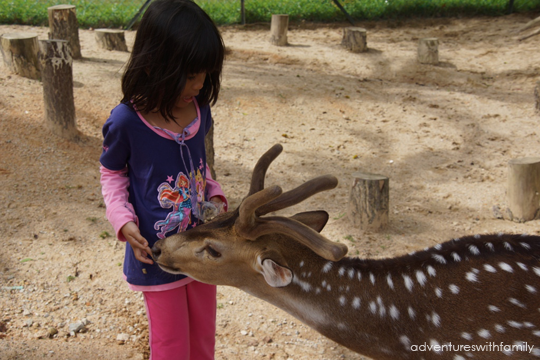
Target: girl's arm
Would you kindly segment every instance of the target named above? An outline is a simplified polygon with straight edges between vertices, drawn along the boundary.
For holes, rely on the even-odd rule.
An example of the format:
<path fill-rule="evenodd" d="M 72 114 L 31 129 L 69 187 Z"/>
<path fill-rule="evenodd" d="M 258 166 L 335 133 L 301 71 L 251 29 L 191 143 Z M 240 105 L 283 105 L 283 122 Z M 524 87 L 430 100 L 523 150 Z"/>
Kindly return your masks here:
<path fill-rule="evenodd" d="M 217 202 L 221 202 L 224 204 L 223 211 L 226 212 L 228 208 L 228 202 L 221 188 L 220 184 L 216 181 L 212 179 L 210 168 L 207 163 L 206 170 L 206 176 L 207 198 L 213 201 Z"/>

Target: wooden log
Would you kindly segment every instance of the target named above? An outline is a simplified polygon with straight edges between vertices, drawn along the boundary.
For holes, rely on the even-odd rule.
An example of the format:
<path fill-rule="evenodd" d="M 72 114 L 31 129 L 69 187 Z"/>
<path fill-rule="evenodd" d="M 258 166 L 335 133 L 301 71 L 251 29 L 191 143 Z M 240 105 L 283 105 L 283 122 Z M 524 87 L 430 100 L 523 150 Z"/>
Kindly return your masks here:
<path fill-rule="evenodd" d="M 287 36 L 288 27 L 289 21 L 289 16 L 281 14 L 273 14 L 271 20 L 271 34 L 270 41 L 273 45 L 280 46 L 284 46 L 288 45 Z"/>
<path fill-rule="evenodd" d="M 40 79 L 41 74 L 38 57 L 39 48 L 37 39 L 38 35 L 34 33 L 28 33 L 17 32 L 4 34 L 0 38 L 1 45 L 0 47 L 5 65 L 7 66 L 12 73 L 32 79 Z"/>
<path fill-rule="evenodd" d="M 125 33 L 123 30 L 111 29 L 95 29 L 95 38 L 98 45 L 102 48 L 108 50 L 114 50 L 127 52 L 128 51 L 125 38 Z"/>
<path fill-rule="evenodd" d="M 73 89 L 73 80 L 71 48 L 66 40 L 43 40 L 39 42 L 40 48 L 40 52 L 39 57 L 42 69 L 42 78 L 46 126 L 54 133 L 64 138 L 73 139 L 77 138 L 78 134 L 75 121 L 75 111 Z"/>
<path fill-rule="evenodd" d="M 439 53 L 438 48 L 439 42 L 437 38 L 424 38 L 419 40 L 418 47 L 418 61 L 423 64 L 428 64 L 437 65 L 439 62 Z"/>
<path fill-rule="evenodd" d="M 518 28 L 518 33 L 521 32 L 522 32 L 536 26 L 536 25 L 540 24 L 540 17 L 538 17 L 530 21 L 522 27 L 519 30 Z"/>
<path fill-rule="evenodd" d="M 54 39 L 67 40 L 71 49 L 72 59 L 78 59 L 82 58 L 78 30 L 78 21 L 76 15 L 76 7 L 73 5 L 57 5 L 48 8 L 49 30 L 49 39 L 54 40 Z"/>
<path fill-rule="evenodd" d="M 350 191 L 348 214 L 350 220 L 354 227 L 358 228 L 364 231 L 380 231 L 387 227 L 389 214 L 389 178 L 381 175 L 359 172 L 353 174 L 353 182 Z"/>
<path fill-rule="evenodd" d="M 539 218 L 540 200 L 540 157 L 526 157 L 524 158 L 513 159 L 508 162 L 508 187 L 507 191 L 508 205 L 513 220 L 521 223 Z"/>
<path fill-rule="evenodd" d="M 536 84 L 534 91 L 535 103 L 535 108 L 537 113 L 540 114 L 540 82 L 539 80 Z"/>
<path fill-rule="evenodd" d="M 358 27 L 347 27 L 343 29 L 343 36 L 341 45 L 345 47 L 349 50 L 355 53 L 358 53 L 367 51 L 367 34 L 366 29 Z"/>

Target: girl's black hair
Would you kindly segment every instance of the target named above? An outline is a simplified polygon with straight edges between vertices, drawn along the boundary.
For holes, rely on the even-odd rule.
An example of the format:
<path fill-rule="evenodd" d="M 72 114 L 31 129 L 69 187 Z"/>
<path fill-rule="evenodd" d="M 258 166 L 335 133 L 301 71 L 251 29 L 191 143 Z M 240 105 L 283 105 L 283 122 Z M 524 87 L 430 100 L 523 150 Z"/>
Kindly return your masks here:
<path fill-rule="evenodd" d="M 197 4 L 190 0 L 156 0 L 151 3 L 144 15 L 139 26 L 129 62 L 122 78 L 123 102 L 132 102 L 139 111 L 148 112 L 157 109 L 165 119 L 174 121 L 173 109 L 185 86 L 188 76 L 205 72 L 207 76 L 197 98 L 199 105 L 215 104 L 219 95 L 221 75 L 225 52 L 222 38 L 214 22 Z"/>

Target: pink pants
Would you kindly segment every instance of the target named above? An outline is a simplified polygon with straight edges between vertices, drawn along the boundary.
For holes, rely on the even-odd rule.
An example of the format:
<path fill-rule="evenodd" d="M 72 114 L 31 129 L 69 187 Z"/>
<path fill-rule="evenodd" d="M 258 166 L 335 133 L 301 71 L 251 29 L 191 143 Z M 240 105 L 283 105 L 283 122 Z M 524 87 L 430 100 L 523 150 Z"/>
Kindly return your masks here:
<path fill-rule="evenodd" d="M 143 292 L 144 296 L 149 324 L 150 360 L 187 360 L 192 359 L 201 360 L 214 359 L 214 354 L 216 322 L 216 286 L 193 281 L 186 285 L 172 290 L 149 292 Z"/>

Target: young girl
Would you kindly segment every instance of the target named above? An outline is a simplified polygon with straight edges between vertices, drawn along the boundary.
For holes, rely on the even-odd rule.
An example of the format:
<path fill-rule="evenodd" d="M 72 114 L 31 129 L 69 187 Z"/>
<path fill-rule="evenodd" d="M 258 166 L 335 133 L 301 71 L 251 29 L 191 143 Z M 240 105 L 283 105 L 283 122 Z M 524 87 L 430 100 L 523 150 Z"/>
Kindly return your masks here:
<path fill-rule="evenodd" d="M 149 324 L 151 359 L 214 359 L 216 296 L 216 286 L 203 284 L 181 275 L 174 275 L 163 272 L 151 259 L 151 248 L 157 240 L 188 229 L 199 224 L 208 207 L 218 211 L 226 211 L 226 200 L 218 183 L 212 180 L 206 162 L 204 139 L 212 124 L 210 107 L 218 98 L 224 54 L 223 41 L 214 23 L 202 9 L 190 0 L 156 0 L 151 4 L 141 20 L 130 59 L 122 79 L 123 98 L 103 127 L 103 151 L 100 158 L 102 190 L 107 209 L 106 213 L 117 234 L 118 239 L 126 242 L 125 258 L 123 272 L 131 290 L 143 291 Z"/>

